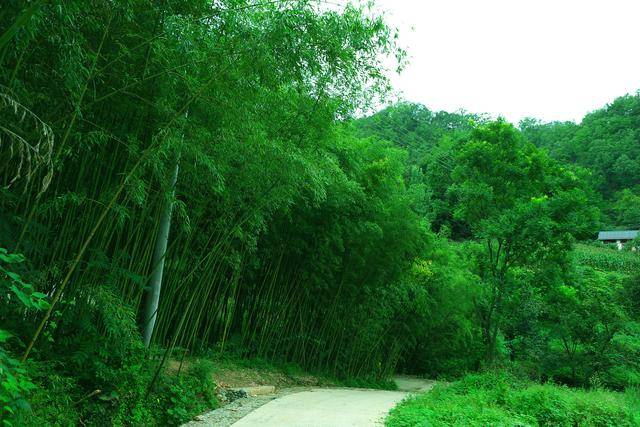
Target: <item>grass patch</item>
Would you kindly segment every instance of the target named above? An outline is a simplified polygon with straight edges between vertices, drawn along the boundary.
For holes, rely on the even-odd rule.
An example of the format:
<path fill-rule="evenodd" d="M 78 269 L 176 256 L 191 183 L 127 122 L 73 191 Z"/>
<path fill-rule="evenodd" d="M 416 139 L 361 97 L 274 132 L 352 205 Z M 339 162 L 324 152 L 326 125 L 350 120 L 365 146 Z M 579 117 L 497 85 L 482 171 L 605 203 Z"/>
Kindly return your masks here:
<path fill-rule="evenodd" d="M 509 426 L 640 426 L 639 394 L 637 390 L 630 390 L 625 393 L 620 393 L 601 390 L 590 390 L 572 389 L 551 384 L 537 384 L 504 372 L 488 372 L 488 373 L 468 375 L 458 382 L 448 385 L 437 386 L 430 392 L 415 396 L 404 401 L 392 410 L 386 421 L 387 427 L 430 426 L 482 426 L 486 425 Z"/>

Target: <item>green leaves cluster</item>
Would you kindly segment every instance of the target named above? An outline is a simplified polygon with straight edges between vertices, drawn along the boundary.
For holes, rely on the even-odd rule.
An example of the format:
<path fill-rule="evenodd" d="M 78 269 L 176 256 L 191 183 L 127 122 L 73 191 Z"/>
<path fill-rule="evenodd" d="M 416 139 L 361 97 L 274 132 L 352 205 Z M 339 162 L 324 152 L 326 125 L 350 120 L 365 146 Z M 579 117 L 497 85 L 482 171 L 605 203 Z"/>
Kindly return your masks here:
<path fill-rule="evenodd" d="M 24 409 L 29 407 L 25 397 L 35 386 L 32 382 L 25 367 L 14 357 L 8 344 L 15 336 L 10 332 L 0 328 L 0 420 L 7 426 L 13 425 L 11 421 L 18 409 Z M 4 248 L 0 248 L 0 302 L 3 306 L 2 311 L 3 317 L 18 313 L 24 315 L 26 309 L 40 310 L 48 308 L 47 295 L 35 291 L 32 285 L 24 282 L 20 274 L 15 271 L 25 260 L 24 255 L 11 253 Z"/>
<path fill-rule="evenodd" d="M 24 282 L 21 276 L 17 272 L 10 270 L 11 264 L 18 264 L 25 261 L 25 257 L 21 254 L 10 253 L 4 248 L 0 248 L 0 291 L 4 298 L 11 300 L 16 297 L 25 309 L 32 309 L 41 310 L 49 307 L 46 295 L 40 292 L 35 291 L 33 285 Z"/>
<path fill-rule="evenodd" d="M 25 409 L 30 407 L 24 397 L 36 387 L 28 376 L 27 370 L 20 366 L 20 362 L 14 358 L 3 348 L 7 340 L 11 338 L 11 334 L 4 330 L 0 330 L 0 419 L 5 427 L 14 425 L 12 421 L 16 412 L 20 409 Z"/>

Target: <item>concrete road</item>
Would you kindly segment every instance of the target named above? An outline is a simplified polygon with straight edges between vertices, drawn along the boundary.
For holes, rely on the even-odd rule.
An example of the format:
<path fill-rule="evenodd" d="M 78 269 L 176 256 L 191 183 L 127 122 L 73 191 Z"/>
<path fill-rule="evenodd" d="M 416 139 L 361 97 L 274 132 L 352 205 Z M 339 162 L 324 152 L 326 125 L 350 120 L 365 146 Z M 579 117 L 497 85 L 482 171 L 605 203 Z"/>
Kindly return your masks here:
<path fill-rule="evenodd" d="M 404 398 L 409 393 L 401 391 L 367 390 L 351 389 L 315 389 L 281 397 L 268 403 L 252 412 L 234 424 L 235 427 L 329 427 L 356 426 L 360 427 L 382 425 L 387 412 Z"/>
<path fill-rule="evenodd" d="M 387 412 L 411 392 L 427 390 L 433 386 L 434 382 L 410 377 L 397 377 L 395 380 L 400 391 L 392 391 L 360 389 L 316 389 L 283 396 L 260 407 L 235 423 L 233 427 L 345 427 L 350 426 L 365 427 L 382 425 Z"/>
<path fill-rule="evenodd" d="M 394 381 L 400 391 L 414 392 L 427 391 L 431 389 L 435 385 L 435 381 L 431 380 L 423 379 L 411 376 L 394 376 Z"/>

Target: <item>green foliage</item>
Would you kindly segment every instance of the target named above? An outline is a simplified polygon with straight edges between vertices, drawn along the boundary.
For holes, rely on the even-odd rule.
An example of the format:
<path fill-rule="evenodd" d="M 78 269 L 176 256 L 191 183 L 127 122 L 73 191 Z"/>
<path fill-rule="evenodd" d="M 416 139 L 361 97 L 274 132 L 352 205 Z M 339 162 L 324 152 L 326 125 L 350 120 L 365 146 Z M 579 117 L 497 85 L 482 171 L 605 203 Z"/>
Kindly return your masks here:
<path fill-rule="evenodd" d="M 51 342 L 40 350 L 46 354 L 46 363 L 37 363 L 31 368 L 30 373 L 36 386 L 32 399 L 32 410 L 23 411 L 20 415 L 23 425 L 66 425 L 89 419 L 96 425 L 104 424 L 115 425 L 180 425 L 200 413 L 218 405 L 214 395 L 216 387 L 211 378 L 212 365 L 204 361 L 193 365 L 180 376 L 162 372 L 153 390 L 148 394 L 150 384 L 154 374 L 155 363 L 150 363 L 138 332 L 133 311 L 128 307 L 123 305 L 107 286 L 89 289 L 82 297 L 89 299 L 93 304 L 82 304 L 80 295 L 76 296 L 73 304 L 66 303 L 62 308 L 66 314 L 58 320 Z"/>
<path fill-rule="evenodd" d="M 83 420 L 90 425 L 180 425 L 191 420 L 194 416 L 216 408 L 218 404 L 215 395 L 216 386 L 211 379 L 211 367 L 203 362 L 177 376 L 173 373 L 161 374 L 154 391 L 145 397 L 148 383 L 153 373 L 151 369 L 136 368 L 133 373 L 141 381 L 137 383 L 120 383 L 122 394 L 116 392 L 91 394 L 74 377 L 73 372 L 65 372 L 64 365 L 58 364 L 54 366 L 37 365 L 31 367 L 30 371 L 36 385 L 30 397 L 31 409 L 18 411 L 17 425 L 32 426 L 50 425 L 55 426 L 65 426 L 79 423 Z M 122 375 L 130 375 L 132 370 L 123 368 Z"/>
<path fill-rule="evenodd" d="M 12 421 L 17 411 L 23 409 L 28 409 L 29 406 L 25 398 L 35 387 L 28 375 L 27 370 L 20 366 L 20 362 L 14 358 L 3 348 L 6 342 L 11 336 L 7 331 L 0 330 L 0 419 L 4 425 L 9 426 L 14 425 Z"/>
<path fill-rule="evenodd" d="M 634 203 L 637 192 L 636 187 L 639 183 L 640 161 L 640 150 L 638 146 L 638 121 L 640 117 L 640 94 L 618 97 L 610 104 L 585 116 L 580 124 L 570 123 L 541 123 L 532 119 L 525 120 L 519 125 L 525 136 L 537 146 L 546 148 L 554 158 L 567 162 L 572 162 L 589 169 L 593 173 L 586 179 L 600 192 L 600 198 L 606 201 L 601 203 L 597 198 L 592 200 L 609 216 L 607 225 L 614 228 L 625 227 L 635 229 L 639 227 L 637 209 Z"/>
<path fill-rule="evenodd" d="M 397 314 L 397 319 L 405 328 L 402 338 L 406 342 L 398 368 L 402 372 L 427 376 L 431 378 L 452 377 L 459 376 L 470 370 L 476 369 L 481 359 L 480 330 L 473 320 L 475 308 L 473 303 L 480 295 L 479 277 L 471 273 L 472 260 L 470 254 L 474 250 L 470 244 L 459 245 L 453 244 L 441 237 L 433 236 L 429 242 L 428 249 L 420 258 L 415 261 L 409 274 L 404 276 L 396 290 L 400 296 L 402 304 Z"/>
<path fill-rule="evenodd" d="M 474 123 L 481 123 L 487 120 L 477 115 L 462 113 L 434 112 L 419 104 L 397 103 L 371 116 L 357 120 L 354 124 L 356 131 L 360 135 L 394 143 L 407 150 L 407 166 L 404 174 L 406 183 L 416 198 L 414 209 L 429 218 L 435 231 L 440 231 L 441 227 L 453 228 L 454 236 L 466 232 L 452 218 L 452 209 L 444 196 L 449 183 L 448 175 L 452 167 L 452 159 L 448 149 L 443 149 L 444 145 L 452 139 L 461 137 L 470 133 Z"/>
<path fill-rule="evenodd" d="M 549 351 L 544 358 L 543 369 L 546 375 L 567 383 L 579 385 L 606 386 L 619 389 L 637 385 L 640 378 L 640 325 L 631 313 L 626 295 L 624 278 L 615 273 L 602 273 L 587 267 L 581 267 L 569 283 L 549 294 L 546 303 L 546 318 L 549 323 L 550 338 Z"/>
<path fill-rule="evenodd" d="M 191 364 L 184 375 L 173 377 L 166 377 L 153 398 L 159 400 L 158 409 L 164 413 L 157 417 L 160 425 L 181 425 L 191 420 L 194 416 L 216 408 L 218 404 L 215 394 L 216 385 L 212 382 L 213 363 L 204 359 L 200 359 L 196 363 Z"/>
<path fill-rule="evenodd" d="M 338 377 L 371 377 L 384 378 L 392 373 L 407 336 L 411 334 L 397 318 L 403 310 L 397 283 L 402 273 L 420 253 L 426 233 L 424 224 L 412 209 L 412 196 L 407 190 L 402 178 L 405 158 L 402 151 L 389 145 L 356 138 L 348 132 L 338 129 L 326 156 L 319 164 L 331 171 L 324 176 L 325 188 L 319 197 L 310 190 L 305 190 L 299 201 L 286 212 L 275 217 L 272 225 L 260 243 L 258 254 L 261 265 L 256 280 L 246 282 L 246 307 L 254 307 L 242 317 L 241 338 L 247 355 L 297 361 L 311 371 L 328 370 Z M 304 312 L 304 321 L 300 321 L 300 309 Z"/>
<path fill-rule="evenodd" d="M 637 405 L 631 392 L 626 394 L 596 390 L 589 391 L 569 388 L 550 384 L 535 384 L 502 372 L 488 372 L 488 373 L 468 375 L 460 381 L 450 385 L 438 385 L 430 392 L 407 399 L 392 410 L 385 424 L 391 427 L 441 425 L 467 426 L 496 425 L 514 426 L 518 425 L 563 426 L 585 425 L 594 426 L 635 426 L 640 425 L 640 418 L 635 410 Z"/>
<path fill-rule="evenodd" d="M 449 172 L 447 193 L 454 219 L 461 221 L 483 247 L 478 264 L 478 272 L 484 287 L 478 306 L 487 362 L 492 364 L 498 355 L 498 343 L 503 332 L 506 314 L 517 309 L 511 304 L 518 300 L 519 287 L 531 285 L 519 279 L 517 269 L 545 271 L 546 275 L 559 273 L 566 262 L 566 254 L 570 247 L 572 236 L 589 223 L 591 212 L 580 181 L 575 174 L 548 158 L 545 153 L 525 142 L 517 129 L 501 120 L 474 127 L 472 131 L 453 145 L 446 142 L 444 147 L 450 150 L 454 166 Z"/>
<path fill-rule="evenodd" d="M 12 354 L 8 346 L 9 342 L 15 336 L 10 332 L 0 328 L 0 419 L 4 425 L 13 425 L 11 420 L 15 417 L 17 410 L 29 409 L 29 405 L 25 399 L 35 386 L 30 378 L 27 370 Z M 49 307 L 46 295 L 35 291 L 32 285 L 25 282 L 17 271 L 20 266 L 25 260 L 24 256 L 20 254 L 9 253 L 6 249 L 0 247 L 0 313 L 7 317 L 17 313 L 24 314 L 26 310 L 39 310 Z"/>
<path fill-rule="evenodd" d="M 631 315 L 635 319 L 640 319 L 640 273 L 636 272 L 635 274 L 626 279 L 624 292 L 624 296 L 626 303 Z"/>
<path fill-rule="evenodd" d="M 434 315 L 427 318 L 413 314 L 417 321 L 403 320 L 415 333 L 408 342 L 436 323 L 440 307 L 446 307 L 446 301 L 452 301 L 459 319 L 444 312 L 451 335 L 440 329 L 425 341 L 430 344 L 411 353 L 408 365 L 431 376 L 457 374 L 477 367 L 482 358 L 498 363 L 507 359 L 518 360 L 523 370 L 534 378 L 552 378 L 574 385 L 604 385 L 619 389 L 637 384 L 637 312 L 634 308 L 634 280 L 626 278 L 638 272 L 638 256 L 630 250 L 621 252 L 599 245 L 578 244 L 571 251 L 573 238 L 593 238 L 599 222 L 599 197 L 590 186 L 594 182 L 590 171 L 552 159 L 543 150 L 535 148 L 529 141 L 549 149 L 554 157 L 571 160 L 553 149 L 572 138 L 577 126 L 572 124 L 542 126 L 534 121 L 524 121 L 519 131 L 501 120 L 494 122 L 478 120 L 479 124 L 469 123 L 465 126 L 440 127 L 434 119 L 434 114 L 419 106 L 401 104 L 357 123 L 360 133 L 391 140 L 410 151 L 409 166 L 421 165 L 405 172 L 405 180 L 423 199 L 426 209 L 418 210 L 433 220 L 432 226 L 443 235 L 467 241 L 463 246 L 467 263 L 460 267 L 470 273 L 462 290 L 439 285 L 444 301 L 430 306 L 420 297 L 411 299 L 425 312 Z M 632 213 L 631 202 L 617 206 L 620 214 Z M 432 352 L 440 347 L 437 339 L 447 336 L 442 355 Z M 472 310 L 464 309 L 464 302 L 473 302 Z M 433 266 L 448 265 L 440 258 Z M 452 351 L 456 342 L 466 344 Z M 487 354 L 480 358 L 483 345 Z M 627 190 L 620 198 L 631 196 Z"/>
<path fill-rule="evenodd" d="M 0 301 L 6 305 L 18 306 L 22 308 L 40 310 L 48 308 L 47 296 L 40 292 L 35 291 L 33 285 L 24 282 L 20 274 L 12 269 L 15 264 L 19 264 L 25 262 L 25 257 L 20 254 L 9 253 L 6 249 L 0 247 L 0 293 L 3 297 Z"/>
<path fill-rule="evenodd" d="M 627 229 L 636 229 L 640 228 L 640 186 L 636 186 L 632 189 L 626 188 L 616 193 L 613 197 L 611 208 L 608 209 L 612 223 L 617 227 Z"/>
<path fill-rule="evenodd" d="M 434 147 L 445 137 L 457 132 L 463 133 L 471 130 L 473 122 L 480 122 L 484 119 L 477 115 L 466 113 L 449 113 L 444 111 L 434 112 L 422 105 L 405 102 L 400 102 L 368 117 L 363 118 L 353 123 L 360 134 L 366 136 L 373 136 L 381 140 L 388 141 L 407 149 L 409 154 L 409 163 L 423 168 L 425 158 Z"/>

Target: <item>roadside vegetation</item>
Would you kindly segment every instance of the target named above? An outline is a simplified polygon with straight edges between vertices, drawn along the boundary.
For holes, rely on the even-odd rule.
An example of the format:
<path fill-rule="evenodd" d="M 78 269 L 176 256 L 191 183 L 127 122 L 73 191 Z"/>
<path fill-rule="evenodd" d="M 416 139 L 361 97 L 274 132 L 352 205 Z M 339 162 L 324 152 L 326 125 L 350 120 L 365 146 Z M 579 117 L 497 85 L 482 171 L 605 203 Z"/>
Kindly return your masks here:
<path fill-rule="evenodd" d="M 450 410 L 463 410 L 465 398 L 487 403 L 498 416 L 535 424 L 539 407 L 530 402 L 555 396 L 565 402 L 568 424 L 602 416 L 634 424 L 626 406 L 640 385 L 640 253 L 591 244 L 599 228 L 640 228 L 640 96 L 626 96 L 587 116 L 581 124 L 523 121 L 519 126 L 475 114 L 435 112 L 415 103 L 396 103 L 372 115 L 370 110 L 391 95 L 386 64 L 403 67 L 405 52 L 396 44 L 395 31 L 367 7 L 330 8 L 313 1 L 251 2 L 243 0 L 93 2 L 7 0 L 0 14 L 0 415 L 3 425 L 178 425 L 216 405 L 216 373 L 227 366 L 296 371 L 295 379 L 308 374 L 325 384 L 392 389 L 389 378 L 397 372 L 462 382 L 401 406 L 390 421 L 403 419 L 403 409 L 442 405 L 437 396 L 454 395 Z M 511 373 L 474 374 L 508 368 L 525 378 L 509 386 Z M 598 400 L 608 412 L 594 413 Z"/>
<path fill-rule="evenodd" d="M 436 386 L 431 392 L 408 399 L 392 410 L 385 424 L 390 427 L 433 426 L 610 426 L 640 426 L 640 397 L 637 390 L 629 390 L 625 393 L 607 391 L 599 388 L 588 390 L 574 389 L 548 383 L 538 384 L 502 371 L 468 375 L 454 384 Z"/>

